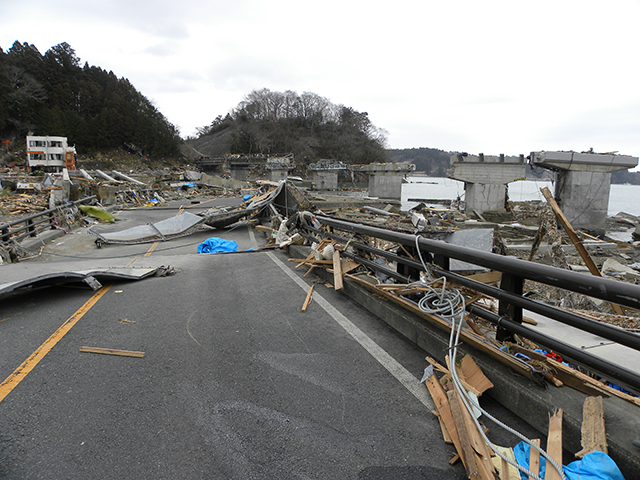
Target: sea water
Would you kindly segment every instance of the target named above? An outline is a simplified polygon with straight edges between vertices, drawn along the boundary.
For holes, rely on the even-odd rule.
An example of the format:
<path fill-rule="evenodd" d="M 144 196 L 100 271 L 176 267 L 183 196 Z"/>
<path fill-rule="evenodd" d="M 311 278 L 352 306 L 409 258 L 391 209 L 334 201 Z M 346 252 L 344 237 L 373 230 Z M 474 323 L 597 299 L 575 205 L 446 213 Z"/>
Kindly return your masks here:
<path fill-rule="evenodd" d="M 459 197 L 464 201 L 464 182 L 438 177 L 407 177 L 408 182 L 402 185 L 401 203 L 403 211 L 415 207 L 419 202 L 409 202 L 409 199 L 454 200 Z M 608 215 L 612 216 L 620 212 L 628 213 L 640 217 L 640 185 L 630 185 L 612 184 L 610 190 Z M 533 180 L 524 180 L 508 184 L 508 193 L 510 201 L 529 201 L 536 200 L 545 201 L 540 189 L 546 186 L 552 193 L 554 189 L 553 183 L 549 181 Z"/>

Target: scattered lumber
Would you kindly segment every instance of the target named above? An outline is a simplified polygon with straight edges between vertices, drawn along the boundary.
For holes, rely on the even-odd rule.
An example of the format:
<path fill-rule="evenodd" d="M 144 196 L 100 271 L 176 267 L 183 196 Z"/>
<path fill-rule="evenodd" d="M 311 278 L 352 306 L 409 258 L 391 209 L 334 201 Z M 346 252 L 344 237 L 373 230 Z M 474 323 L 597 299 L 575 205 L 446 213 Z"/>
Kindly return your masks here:
<path fill-rule="evenodd" d="M 540 384 L 541 380 L 534 376 L 529 369 L 516 359 L 495 347 L 484 338 L 469 330 L 463 328 L 460 336 L 461 340 L 479 350 L 484 352 L 523 375 L 530 379 L 535 383 Z M 375 285 L 351 274 L 344 275 L 351 280 L 372 291 L 382 298 L 397 304 L 410 311 L 446 332 L 450 332 L 450 324 L 438 317 L 421 311 L 416 305 L 405 299 L 399 296 L 379 288 Z"/>
<path fill-rule="evenodd" d="M 97 347 L 93 347 L 81 346 L 79 352 L 104 354 L 121 356 L 125 356 L 141 358 L 145 356 L 145 352 L 122 350 L 112 349 Z"/>
<path fill-rule="evenodd" d="M 582 458 L 587 454 L 597 450 L 608 454 L 608 450 L 605 430 L 605 426 L 603 404 L 603 400 L 601 396 L 595 397 L 586 397 L 583 407 L 583 420 L 581 430 L 581 444 L 583 448 L 575 454 L 576 458 Z"/>

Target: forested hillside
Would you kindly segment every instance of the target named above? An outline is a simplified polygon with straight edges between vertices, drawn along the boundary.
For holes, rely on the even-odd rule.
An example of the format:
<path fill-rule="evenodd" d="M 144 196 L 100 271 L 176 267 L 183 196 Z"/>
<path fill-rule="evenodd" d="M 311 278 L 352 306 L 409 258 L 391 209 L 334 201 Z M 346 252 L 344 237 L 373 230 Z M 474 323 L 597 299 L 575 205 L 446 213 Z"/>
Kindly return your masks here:
<path fill-rule="evenodd" d="M 352 164 L 362 164 L 387 161 L 388 157 L 385 149 L 386 133 L 372 124 L 366 112 L 359 112 L 350 107 L 332 104 L 329 100 L 314 93 L 306 92 L 300 95 L 293 91 L 275 92 L 265 88 L 251 92 L 229 113 L 224 116 L 220 115 L 209 125 L 199 129 L 197 137 L 187 142 L 204 155 L 213 156 L 225 153 L 262 154 L 294 153 L 296 164 L 308 163 L 321 159 L 329 159 Z"/>
<path fill-rule="evenodd" d="M 408 149 L 398 149 L 388 150 L 390 160 L 396 163 L 401 162 L 409 162 L 415 164 L 417 172 L 424 172 L 429 176 L 438 177 L 442 177 L 446 176 L 446 172 L 450 167 L 450 153 L 441 150 L 430 148 L 412 148 Z"/>
<path fill-rule="evenodd" d="M 30 130 L 36 135 L 67 136 L 70 144 L 75 144 L 80 153 L 119 148 L 126 144 L 133 145 L 142 154 L 154 156 L 170 156 L 176 154 L 181 141 L 177 129 L 126 79 L 117 77 L 114 73 L 86 63 L 81 68 L 79 59 L 70 45 L 62 43 L 51 48 L 42 55 L 35 46 L 16 41 L 6 53 L 0 49 L 0 137 L 22 140 Z"/>

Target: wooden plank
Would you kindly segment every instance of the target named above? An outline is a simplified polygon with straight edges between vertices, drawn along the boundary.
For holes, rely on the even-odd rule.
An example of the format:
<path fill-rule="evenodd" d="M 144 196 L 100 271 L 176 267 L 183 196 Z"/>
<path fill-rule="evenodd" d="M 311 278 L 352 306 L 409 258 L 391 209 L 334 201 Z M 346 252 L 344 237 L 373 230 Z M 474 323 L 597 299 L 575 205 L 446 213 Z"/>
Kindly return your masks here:
<path fill-rule="evenodd" d="M 449 391 L 447 394 L 448 399 L 454 424 L 459 437 L 459 441 L 461 448 L 458 452 L 463 462 L 468 478 L 472 480 L 481 479 L 477 464 L 475 458 L 475 454 L 471 444 L 471 440 L 467 431 L 465 422 L 462 416 L 461 408 L 457 400 L 456 393 L 455 391 Z"/>
<path fill-rule="evenodd" d="M 141 358 L 145 356 L 145 352 L 123 350 L 111 349 L 106 348 L 94 347 L 80 346 L 80 352 L 91 353 L 95 353 L 112 355 L 123 356 L 136 357 Z"/>
<path fill-rule="evenodd" d="M 478 281 L 486 284 L 495 283 L 500 281 L 502 277 L 502 272 L 496 271 L 491 271 L 489 272 L 479 273 L 465 276 L 466 278 Z M 456 282 L 451 282 L 454 283 Z"/>
<path fill-rule="evenodd" d="M 439 415 L 439 418 L 445 425 L 458 454 L 462 451 L 462 448 L 460 440 L 452 415 L 447 395 L 434 373 L 431 376 L 426 379 L 425 384 L 427 386 Z"/>
<path fill-rule="evenodd" d="M 343 280 L 341 264 L 340 253 L 338 250 L 335 250 L 333 256 L 333 266 L 334 288 L 337 292 L 343 289 Z"/>
<path fill-rule="evenodd" d="M 486 377 L 480 368 L 468 353 L 461 361 L 460 369 L 467 383 L 471 385 L 479 392 L 478 396 L 480 395 L 488 389 L 494 386 L 492 382 Z"/>
<path fill-rule="evenodd" d="M 444 442 L 449 444 L 453 444 L 453 443 L 452 439 L 444 422 L 437 411 L 438 410 L 433 410 L 432 412 L 438 419 L 441 429 L 443 437 Z"/>
<path fill-rule="evenodd" d="M 508 463 L 504 458 L 501 458 L 501 466 L 502 464 L 500 479 L 503 480 L 510 480 L 509 464 Z"/>
<path fill-rule="evenodd" d="M 583 418 L 581 430 L 581 440 L 582 450 L 575 454 L 576 458 L 582 458 L 587 454 L 597 450 L 608 454 L 608 450 L 605 429 L 603 402 L 602 397 L 598 396 L 596 397 L 586 397 L 583 407 Z"/>
<path fill-rule="evenodd" d="M 529 470 L 532 474 L 537 475 L 539 474 L 540 462 L 540 452 L 536 448 L 532 447 L 530 449 L 530 453 Z M 540 439 L 531 439 L 531 443 L 539 447 L 540 445 Z M 534 477 L 530 476 L 528 477 L 532 480 L 534 480 Z"/>
<path fill-rule="evenodd" d="M 492 455 L 492 451 L 480 433 L 477 426 L 470 413 L 464 405 L 459 393 L 456 390 L 455 397 L 459 406 L 466 429 L 470 439 L 472 448 L 476 454 L 475 460 L 479 471 L 480 477 L 484 480 L 494 480 L 496 476 L 494 467 L 491 459 Z"/>
<path fill-rule="evenodd" d="M 301 311 L 305 313 L 312 299 L 312 293 L 314 289 L 314 285 L 312 284 L 307 294 L 303 305 Z"/>
<path fill-rule="evenodd" d="M 600 277 L 602 275 L 591 258 L 589 254 L 577 235 L 575 231 L 555 200 L 547 187 L 542 187 L 541 191 L 554 212 L 558 221 L 562 226 L 568 235 L 576 249 L 582 258 L 592 275 Z M 616 313 L 620 315 L 625 315 L 624 311 L 620 305 L 614 303 L 610 303 Z"/>
<path fill-rule="evenodd" d="M 547 442 L 547 454 L 560 466 L 562 466 L 562 425 L 563 409 L 557 409 L 554 414 L 549 416 L 549 426 Z M 561 477 L 558 471 L 547 461 L 545 480 L 561 480 Z"/>

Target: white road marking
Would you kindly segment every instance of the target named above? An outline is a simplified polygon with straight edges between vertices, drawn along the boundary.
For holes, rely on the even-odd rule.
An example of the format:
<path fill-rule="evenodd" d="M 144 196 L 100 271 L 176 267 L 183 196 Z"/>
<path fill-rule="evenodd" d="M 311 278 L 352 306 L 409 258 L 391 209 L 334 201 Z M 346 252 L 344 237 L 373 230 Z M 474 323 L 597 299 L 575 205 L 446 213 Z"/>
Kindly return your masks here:
<path fill-rule="evenodd" d="M 435 408 L 432 400 L 425 386 L 421 384 L 419 380 L 398 362 L 388 353 L 348 319 L 315 290 L 313 300 L 323 309 L 348 333 L 405 387 L 410 392 L 423 404 L 430 410 Z M 309 286 L 293 272 L 271 252 L 266 253 L 303 291 L 307 292 Z"/>

